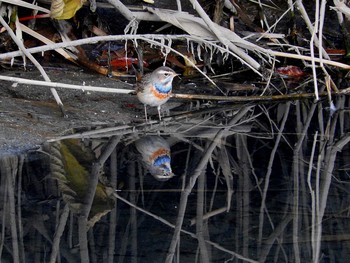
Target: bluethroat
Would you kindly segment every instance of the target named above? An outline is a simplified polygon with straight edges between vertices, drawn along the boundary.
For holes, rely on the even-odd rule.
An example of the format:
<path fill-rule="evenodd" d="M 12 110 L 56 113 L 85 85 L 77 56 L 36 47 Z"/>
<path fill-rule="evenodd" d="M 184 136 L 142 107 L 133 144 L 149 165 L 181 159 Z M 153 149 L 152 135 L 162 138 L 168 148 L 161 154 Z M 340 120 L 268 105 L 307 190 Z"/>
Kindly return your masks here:
<path fill-rule="evenodd" d="M 175 76 L 177 76 L 176 72 L 170 68 L 165 66 L 162 66 L 153 71 L 152 73 L 146 74 L 142 77 L 141 81 L 137 83 L 136 87 L 136 91 L 139 101 L 143 103 L 144 105 L 146 121 L 147 121 L 147 105 L 154 107 L 157 106 L 159 116 L 159 120 L 161 120 L 161 114 L 160 110 L 162 105 L 167 102 L 170 97 L 172 90 L 172 82 Z"/>
<path fill-rule="evenodd" d="M 154 178 L 158 180 L 163 181 L 167 180 L 173 177 L 174 175 L 172 171 L 171 166 L 170 146 L 166 140 L 159 136 L 153 136 L 149 135 L 141 138 L 135 142 L 136 150 L 141 154 L 142 158 L 142 162 L 147 170 Z"/>

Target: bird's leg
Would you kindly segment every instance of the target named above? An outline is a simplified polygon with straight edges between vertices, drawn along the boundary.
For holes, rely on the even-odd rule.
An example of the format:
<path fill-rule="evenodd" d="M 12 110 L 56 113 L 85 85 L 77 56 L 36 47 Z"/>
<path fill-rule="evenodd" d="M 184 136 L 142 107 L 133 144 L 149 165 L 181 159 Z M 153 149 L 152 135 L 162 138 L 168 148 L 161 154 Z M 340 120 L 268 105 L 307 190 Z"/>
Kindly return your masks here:
<path fill-rule="evenodd" d="M 157 107 L 159 116 L 159 121 L 161 121 L 161 113 L 160 109 L 161 111 L 161 106 L 160 105 Z"/>
<path fill-rule="evenodd" d="M 146 122 L 148 122 L 147 111 L 147 107 L 145 103 L 144 106 L 145 116 Z"/>

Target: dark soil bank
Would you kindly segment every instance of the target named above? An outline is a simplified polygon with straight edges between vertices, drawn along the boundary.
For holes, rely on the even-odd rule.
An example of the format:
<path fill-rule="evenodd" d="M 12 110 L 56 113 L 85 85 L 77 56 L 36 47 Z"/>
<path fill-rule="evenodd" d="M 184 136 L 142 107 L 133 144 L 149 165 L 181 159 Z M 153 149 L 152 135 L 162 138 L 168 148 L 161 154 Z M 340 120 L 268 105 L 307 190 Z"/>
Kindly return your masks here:
<path fill-rule="evenodd" d="M 61 89 L 57 89 L 59 95 L 64 104 L 65 109 L 68 117 L 64 118 L 51 93 L 50 88 L 30 85 L 18 84 L 8 81 L 0 81 L 0 154 L 4 154 L 14 152 L 18 152 L 27 149 L 35 148 L 48 139 L 71 133 L 73 129 L 116 124 L 124 124 L 136 118 L 143 120 L 143 107 L 133 95 L 126 95 L 107 93 L 87 92 L 83 92 L 79 90 Z M 52 81 L 81 85 L 132 89 L 132 86 L 115 79 L 111 79 L 94 73 L 84 71 L 73 66 L 68 69 L 53 69 L 49 70 L 45 69 Z M 1 72 L 2 75 L 31 79 L 43 80 L 38 71 L 24 71 L 22 68 L 17 70 L 5 71 Z"/>

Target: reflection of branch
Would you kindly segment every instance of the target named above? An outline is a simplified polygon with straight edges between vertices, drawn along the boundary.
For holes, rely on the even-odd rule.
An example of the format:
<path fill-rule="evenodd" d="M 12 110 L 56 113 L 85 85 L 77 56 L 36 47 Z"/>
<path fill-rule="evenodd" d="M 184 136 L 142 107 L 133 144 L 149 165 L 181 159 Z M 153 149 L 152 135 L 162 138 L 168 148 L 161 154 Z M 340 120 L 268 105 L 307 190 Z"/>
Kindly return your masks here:
<path fill-rule="evenodd" d="M 292 231 L 293 241 L 293 248 L 294 254 L 300 258 L 300 254 L 299 241 L 298 243 L 300 233 L 299 206 L 300 185 L 299 180 L 300 174 L 303 174 L 303 171 L 300 171 L 300 160 L 302 157 L 302 151 L 301 153 L 303 143 L 305 138 L 307 134 L 307 130 L 309 129 L 311 121 L 315 111 L 317 104 L 312 104 L 305 121 L 304 127 L 302 127 L 302 130 L 297 130 L 299 137 L 297 142 L 293 150 L 293 165 L 292 169 L 294 181 L 294 185 L 293 187 L 294 191 L 293 206 L 293 227 Z M 298 116 L 297 117 L 299 121 L 301 119 L 300 115 L 300 111 L 297 111 Z M 301 125 L 302 122 L 298 121 L 298 125 Z M 298 105 L 300 107 L 298 102 L 297 106 Z"/>
<path fill-rule="evenodd" d="M 82 262 L 89 263 L 89 258 L 87 236 L 87 229 L 88 231 L 87 224 L 88 218 L 94 198 L 96 192 L 96 188 L 98 184 L 99 173 L 105 162 L 111 154 L 115 148 L 118 143 L 119 143 L 120 137 L 112 137 L 108 143 L 106 148 L 95 163 L 93 164 L 90 179 L 89 177 L 89 182 L 83 203 L 81 214 L 78 221 L 79 230 L 79 234 L 80 252 Z"/>
<path fill-rule="evenodd" d="M 130 229 L 131 241 L 131 262 L 134 263 L 136 262 L 137 258 L 137 215 L 135 207 L 131 206 L 130 209 L 130 216 L 129 220 L 128 225 L 130 225 L 131 231 Z M 136 162 L 129 162 L 127 169 L 128 179 L 128 183 L 131 191 L 130 196 L 130 200 L 132 203 L 136 203 L 137 198 L 136 185 Z"/>
<path fill-rule="evenodd" d="M 313 168 L 313 163 L 315 152 L 316 147 L 318 140 L 318 130 L 314 135 L 313 145 L 312 148 L 309 161 L 309 167 L 308 171 L 307 182 L 310 193 L 311 201 L 311 246 L 312 250 L 313 260 L 315 263 L 317 260 L 317 248 L 316 250 L 317 242 L 316 227 L 317 225 L 316 220 L 316 216 L 318 209 L 316 206 L 316 194 L 318 194 L 312 187 L 311 180 L 311 176 Z M 318 186 L 317 182 L 319 182 L 319 174 L 317 171 L 315 174 L 315 178 L 314 180 Z M 323 152 L 323 150 L 320 151 Z"/>
<path fill-rule="evenodd" d="M 117 211 L 116 213 L 117 207 L 117 202 L 115 202 L 114 207 L 110 213 L 109 226 L 109 238 L 108 245 L 109 243 L 108 250 L 108 263 L 113 263 L 114 261 L 115 247 L 116 228 L 117 224 Z M 115 149 L 111 154 L 110 161 L 111 178 L 110 181 L 111 186 L 113 189 L 117 189 L 117 154 Z"/>
<path fill-rule="evenodd" d="M 142 208 L 141 208 L 130 202 L 116 193 L 114 193 L 114 196 L 118 199 L 129 205 L 133 207 L 139 211 L 144 213 L 159 221 L 168 226 L 175 229 L 175 225 L 160 217 Z M 216 248 L 221 251 L 225 252 L 241 260 L 252 263 L 258 263 L 257 261 L 244 257 L 243 256 L 225 248 L 218 244 L 214 242 L 207 240 L 205 240 L 205 242 Z M 194 238 L 197 239 L 197 235 L 193 233 L 182 229 L 180 229 L 181 232 L 185 234 L 189 235 Z"/>
<path fill-rule="evenodd" d="M 232 182 L 233 178 L 232 171 L 230 164 L 230 160 L 225 146 L 221 146 L 220 150 L 218 150 L 218 161 L 222 171 L 223 176 L 224 175 L 227 188 L 226 206 L 226 210 L 228 213 L 231 207 L 231 203 L 233 192 Z"/>
<path fill-rule="evenodd" d="M 89 184 L 87 190 L 83 204 L 82 213 L 83 216 L 88 217 L 93 201 L 95 194 L 99 176 L 100 171 L 106 161 L 113 151 L 120 140 L 120 137 L 112 137 L 108 143 L 106 148 L 95 163 L 93 164 L 92 169 L 91 175 L 89 180 Z"/>
<path fill-rule="evenodd" d="M 327 150 L 327 158 L 325 164 L 325 168 L 322 175 L 323 181 L 321 186 L 320 187 L 320 201 L 319 214 L 319 218 L 318 222 L 322 222 L 321 221 L 323 217 L 327 201 L 329 190 L 330 185 L 331 183 L 332 173 L 334 168 L 336 157 L 338 152 L 342 150 L 344 146 L 348 144 L 350 141 L 350 133 L 346 133 L 344 136 Z"/>
<path fill-rule="evenodd" d="M 68 218 L 69 212 L 69 206 L 70 205 L 66 204 L 63 210 L 59 223 L 55 232 L 55 233 L 52 246 L 52 250 L 49 263 L 55 263 L 57 258 L 57 256 L 60 246 L 60 240 L 62 235 L 65 228 L 66 223 Z"/>
<path fill-rule="evenodd" d="M 278 134 L 276 138 L 275 143 L 270 155 L 267 170 L 265 177 L 264 190 L 263 188 L 262 197 L 260 210 L 259 217 L 259 231 L 258 242 L 259 246 L 261 245 L 263 232 L 264 220 L 264 213 L 265 211 L 268 215 L 268 211 L 266 207 L 266 199 L 273 167 L 273 165 L 275 158 L 276 153 L 283 134 L 283 131 L 289 115 L 291 102 L 287 102 L 284 110 L 284 114 L 282 122 L 280 127 L 278 130 Z"/>
<path fill-rule="evenodd" d="M 160 125 L 161 125 L 159 121 L 152 120 L 147 123 L 141 123 L 137 125 L 128 125 L 118 126 L 103 128 L 99 128 L 95 130 L 91 130 L 68 135 L 58 137 L 47 140 L 47 142 L 51 142 L 58 141 L 65 139 L 82 138 L 96 138 L 116 136 L 124 136 L 122 135 L 138 132 L 151 132 L 158 131 Z M 227 110 L 231 111 L 236 108 L 231 105 L 223 107 L 217 107 L 201 109 L 170 116 L 164 117 L 163 116 L 162 121 L 172 123 L 185 119 L 186 121 L 185 123 L 180 123 L 180 127 L 185 127 L 185 131 L 179 131 L 177 126 L 176 130 L 172 125 L 169 130 L 166 126 L 162 125 L 160 129 L 164 129 L 163 134 L 182 134 L 191 137 L 197 137 L 202 135 L 198 130 L 193 133 L 187 133 L 188 129 L 187 126 L 196 127 L 192 124 L 187 123 L 187 118 L 192 118 L 193 120 L 195 116 L 207 114 L 214 114 Z M 249 123 L 258 117 L 261 114 L 259 113 L 246 119 L 239 125 L 235 125 L 235 127 L 231 127 L 227 126 L 229 130 L 225 130 L 225 137 L 234 133 L 246 133 L 250 131 L 250 129 L 243 126 L 245 123 Z M 213 130 L 210 135 L 204 138 L 213 138 L 217 132 L 219 130 L 223 128 L 222 126 L 217 126 L 216 124 L 208 125 L 204 123 L 200 130 L 203 132 L 203 127 L 208 129 L 208 126 Z M 202 137 L 206 135 L 204 134 Z"/>
<path fill-rule="evenodd" d="M 197 221 L 196 228 L 196 232 L 198 243 L 200 249 L 199 250 L 201 258 L 201 262 L 205 263 L 209 263 L 210 259 L 207 247 L 204 240 L 205 230 L 203 215 L 204 211 L 204 205 L 205 201 L 204 197 L 205 177 L 206 174 L 204 169 L 200 174 L 198 178 L 197 190 L 197 198 L 196 217 Z"/>
<path fill-rule="evenodd" d="M 16 213 L 15 210 L 15 195 L 14 188 L 15 184 L 14 179 L 17 173 L 17 168 L 18 156 L 6 156 L 1 159 L 0 167 L 1 171 L 1 175 L 8 179 L 6 180 L 8 200 L 9 210 L 9 222 L 12 222 L 9 227 L 11 232 L 12 240 L 12 254 L 14 263 L 19 263 L 20 261 L 18 241 Z"/>
<path fill-rule="evenodd" d="M 249 240 L 250 238 L 248 234 L 250 230 L 249 226 L 251 211 L 249 211 L 250 207 L 249 204 L 251 203 L 250 198 L 251 181 L 250 178 L 251 171 L 249 165 L 253 162 L 250 156 L 248 148 L 248 143 L 247 138 L 249 137 L 242 134 L 236 134 L 235 137 L 236 153 L 238 161 L 239 169 L 237 184 L 237 187 L 242 194 L 237 196 L 236 201 L 236 206 L 241 208 L 241 213 L 236 215 L 238 232 L 244 233 L 240 239 L 236 234 L 236 244 L 240 243 L 240 245 L 242 248 L 242 255 L 249 255 Z"/>
<path fill-rule="evenodd" d="M 178 243 L 183 222 L 189 194 L 193 188 L 199 175 L 200 175 L 207 165 L 209 159 L 213 151 L 216 147 L 224 133 L 227 128 L 224 128 L 219 131 L 212 142 L 207 148 L 198 165 L 190 179 L 188 184 L 182 193 L 179 206 L 179 210 L 176 224 L 175 229 L 171 243 L 168 252 L 166 260 L 168 263 L 172 262 L 175 252 L 176 247 Z M 250 107 L 244 107 L 235 116 L 229 123 L 228 126 L 232 126 L 236 123 L 241 120 L 241 119 L 250 109 Z"/>
<path fill-rule="evenodd" d="M 264 245 L 262 249 L 261 248 L 261 252 L 259 255 L 259 262 L 266 262 L 266 258 L 269 253 L 271 249 L 271 248 L 275 242 L 275 241 L 283 232 L 289 223 L 293 218 L 293 214 L 289 214 L 278 224 L 274 230 L 264 242 Z"/>
<path fill-rule="evenodd" d="M 22 216 L 22 198 L 17 198 L 17 209 L 18 227 L 19 247 L 19 251 L 21 258 L 20 258 L 22 262 L 25 262 L 25 258 L 24 237 L 23 229 Z M 24 155 L 20 155 L 19 157 L 18 155 L 18 170 L 17 175 L 18 173 L 17 185 L 18 183 L 17 190 L 17 197 L 23 196 L 22 195 L 22 176 L 24 175 L 23 170 L 24 159 Z M 0 256 L 1 258 L 1 254 L 0 252 Z"/>
<path fill-rule="evenodd" d="M 227 208 L 226 206 L 215 210 L 213 210 L 203 215 L 203 220 L 206 220 L 212 217 L 222 213 L 227 212 Z M 190 220 L 190 224 L 192 227 L 195 223 L 196 225 L 197 220 L 198 219 L 194 218 Z"/>

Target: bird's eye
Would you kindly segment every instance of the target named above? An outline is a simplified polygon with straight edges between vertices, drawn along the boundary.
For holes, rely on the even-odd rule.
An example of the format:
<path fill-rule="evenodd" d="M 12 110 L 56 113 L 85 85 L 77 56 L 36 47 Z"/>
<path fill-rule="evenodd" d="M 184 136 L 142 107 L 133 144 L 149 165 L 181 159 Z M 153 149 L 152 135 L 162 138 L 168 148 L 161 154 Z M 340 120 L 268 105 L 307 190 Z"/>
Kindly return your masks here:
<path fill-rule="evenodd" d="M 168 73 L 164 73 L 165 78 L 166 77 L 170 76 L 170 74 Z"/>

